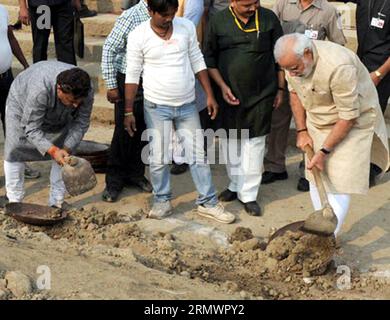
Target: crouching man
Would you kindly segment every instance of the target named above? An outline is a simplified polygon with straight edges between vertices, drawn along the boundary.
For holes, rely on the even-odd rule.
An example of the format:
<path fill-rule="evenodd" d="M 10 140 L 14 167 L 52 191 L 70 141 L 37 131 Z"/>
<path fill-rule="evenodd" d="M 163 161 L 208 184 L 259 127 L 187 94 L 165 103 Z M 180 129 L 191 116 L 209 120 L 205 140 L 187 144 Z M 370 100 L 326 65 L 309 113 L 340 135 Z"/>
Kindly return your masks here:
<path fill-rule="evenodd" d="M 318 210 L 322 208 L 317 190 L 314 184 L 310 170 L 314 167 L 325 173 L 324 182 L 328 195 L 329 202 L 338 218 L 338 225 L 335 233 L 338 233 L 349 209 L 351 194 L 364 194 L 368 192 L 369 181 L 370 161 L 386 172 L 389 165 L 389 155 L 386 129 L 376 90 L 369 73 L 356 54 L 346 48 L 331 42 L 312 40 L 304 35 L 296 33 L 281 37 L 277 42 L 274 50 L 276 59 L 280 66 L 286 70 L 287 78 L 290 88 L 290 102 L 297 129 L 297 146 L 303 150 L 307 144 L 312 146 L 315 152 L 313 159 L 307 164 L 306 176 L 310 182 L 310 192 L 314 208 Z"/>
<path fill-rule="evenodd" d="M 93 91 L 89 75 L 84 71 L 69 64 L 53 61 L 43 61 L 35 64 L 15 78 L 10 90 L 6 105 L 6 133 L 4 163 L 4 167 L 7 196 L 10 202 L 22 202 L 24 195 L 24 162 L 35 161 L 53 160 L 50 175 L 50 192 L 49 205 L 61 208 L 64 202 L 65 188 L 61 175 L 61 166 L 65 163 L 65 159 L 80 143 L 90 124 L 90 118 L 93 102 Z"/>

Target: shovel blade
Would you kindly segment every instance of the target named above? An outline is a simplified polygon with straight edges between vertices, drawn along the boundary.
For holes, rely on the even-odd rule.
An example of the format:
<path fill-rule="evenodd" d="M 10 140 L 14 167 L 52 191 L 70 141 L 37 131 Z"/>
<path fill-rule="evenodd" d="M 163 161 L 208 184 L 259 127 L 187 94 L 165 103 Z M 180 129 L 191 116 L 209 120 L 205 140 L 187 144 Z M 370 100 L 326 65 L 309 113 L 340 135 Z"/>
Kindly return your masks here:
<path fill-rule="evenodd" d="M 90 163 L 86 159 L 76 157 L 72 157 L 70 161 L 70 165 L 64 165 L 62 169 L 62 177 L 66 188 L 68 192 L 71 196 L 76 196 L 84 193 L 89 191 L 95 187 L 97 183 L 96 176 L 94 171 Z"/>
<path fill-rule="evenodd" d="M 328 236 L 333 235 L 337 227 L 338 220 L 335 214 L 329 214 L 329 212 L 324 213 L 324 210 L 329 210 L 329 208 L 324 208 L 324 209 L 316 211 L 310 215 L 305 221 L 302 227 L 303 230 L 307 232 L 312 233 L 319 235 Z"/>

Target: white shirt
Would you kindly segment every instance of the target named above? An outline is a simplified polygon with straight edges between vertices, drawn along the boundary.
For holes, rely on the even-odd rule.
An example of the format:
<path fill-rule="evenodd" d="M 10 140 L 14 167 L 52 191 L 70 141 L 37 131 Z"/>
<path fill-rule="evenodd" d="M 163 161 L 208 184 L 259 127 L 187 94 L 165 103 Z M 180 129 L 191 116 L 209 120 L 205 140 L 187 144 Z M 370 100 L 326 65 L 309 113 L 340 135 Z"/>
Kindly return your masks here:
<path fill-rule="evenodd" d="M 0 4 L 0 74 L 1 74 L 7 71 L 11 68 L 13 55 L 12 52 L 8 37 L 8 28 L 9 22 L 8 13 L 6 9 L 3 5 Z"/>
<path fill-rule="evenodd" d="M 139 83 L 140 76 L 142 71 L 144 94 L 145 99 L 156 104 L 168 106 L 178 107 L 195 100 L 195 74 L 203 70 L 207 69 L 204 59 L 199 47 L 195 26 L 192 22 L 186 19 L 176 17 L 173 21 L 173 32 L 170 40 L 164 40 L 157 36 L 151 27 L 149 20 L 141 24 L 132 32 L 128 35 L 127 56 L 127 62 L 126 83 Z"/>

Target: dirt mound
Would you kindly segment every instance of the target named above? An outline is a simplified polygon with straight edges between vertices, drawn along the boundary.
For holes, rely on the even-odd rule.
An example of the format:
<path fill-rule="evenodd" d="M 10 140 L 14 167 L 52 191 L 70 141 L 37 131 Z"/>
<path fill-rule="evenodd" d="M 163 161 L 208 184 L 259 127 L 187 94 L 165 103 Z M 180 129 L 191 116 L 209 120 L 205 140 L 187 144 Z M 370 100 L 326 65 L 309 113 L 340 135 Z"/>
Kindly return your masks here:
<path fill-rule="evenodd" d="M 282 236 L 274 239 L 266 246 L 262 240 L 255 237 L 249 228 L 237 228 L 230 237 L 232 244 L 227 247 L 220 246 L 216 249 L 206 248 L 195 243 L 192 246 L 182 242 L 169 232 L 145 232 L 137 222 L 146 216 L 141 211 L 130 214 L 119 214 L 115 211 L 103 212 L 94 207 L 90 210 L 75 210 L 70 212 L 67 220 L 53 227 L 42 227 L 26 226 L 4 215 L 0 222 L 0 231 L 9 237 L 35 239 L 35 238 L 58 243 L 66 247 L 60 251 L 67 255 L 74 250 L 80 254 L 89 255 L 103 259 L 117 257 L 116 266 L 126 268 L 129 257 L 149 268 L 206 282 L 215 285 L 227 293 L 239 293 L 242 298 L 275 299 L 320 297 L 325 292 L 332 292 L 338 276 L 334 269 L 330 269 L 326 276 L 317 276 L 319 271 L 323 272 L 335 253 L 334 238 L 326 238 L 300 232 L 287 232 Z M 304 277 L 312 277 L 304 281 Z"/>
<path fill-rule="evenodd" d="M 277 260 L 277 268 L 285 272 L 293 272 L 307 275 L 320 274 L 324 273 L 328 265 L 334 256 L 336 249 L 335 237 L 326 237 L 305 233 L 301 231 L 294 232 L 288 231 L 285 234 L 272 240 L 268 245 L 266 251 L 268 256 Z"/>

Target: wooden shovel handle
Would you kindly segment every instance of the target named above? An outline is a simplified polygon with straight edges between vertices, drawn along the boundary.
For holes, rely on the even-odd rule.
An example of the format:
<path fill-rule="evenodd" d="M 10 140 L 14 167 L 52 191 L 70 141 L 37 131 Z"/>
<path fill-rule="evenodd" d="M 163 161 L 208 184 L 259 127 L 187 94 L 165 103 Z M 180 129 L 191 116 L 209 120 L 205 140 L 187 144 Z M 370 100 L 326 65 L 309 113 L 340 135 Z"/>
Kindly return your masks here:
<path fill-rule="evenodd" d="M 327 194 L 324 186 L 320 171 L 317 167 L 313 167 L 311 171 L 312 171 L 319 194 L 322 206 L 324 207 L 328 205 L 329 205 L 328 200 Z M 311 161 L 314 155 L 314 151 L 310 145 L 305 145 L 304 150 L 307 155 L 309 160 Z"/>

